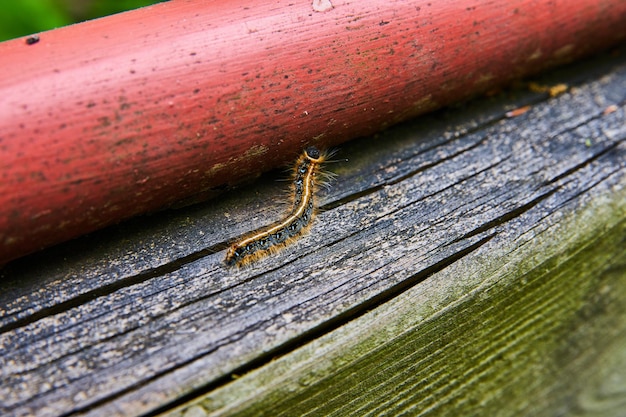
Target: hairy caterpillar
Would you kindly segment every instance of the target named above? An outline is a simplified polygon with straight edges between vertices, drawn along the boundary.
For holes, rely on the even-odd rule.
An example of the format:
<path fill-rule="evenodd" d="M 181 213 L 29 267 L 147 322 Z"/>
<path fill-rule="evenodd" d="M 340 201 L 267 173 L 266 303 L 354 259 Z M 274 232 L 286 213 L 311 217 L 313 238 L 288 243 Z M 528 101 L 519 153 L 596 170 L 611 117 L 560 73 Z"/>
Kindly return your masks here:
<path fill-rule="evenodd" d="M 293 202 L 291 211 L 286 218 L 272 225 L 256 230 L 247 237 L 231 246 L 226 254 L 225 263 L 230 266 L 237 265 L 244 265 L 276 251 L 290 243 L 309 228 L 314 217 L 316 208 L 314 198 L 320 175 L 321 164 L 328 158 L 328 154 L 322 152 L 313 146 L 308 146 L 297 160 L 294 169 L 292 189 L 293 193 Z"/>

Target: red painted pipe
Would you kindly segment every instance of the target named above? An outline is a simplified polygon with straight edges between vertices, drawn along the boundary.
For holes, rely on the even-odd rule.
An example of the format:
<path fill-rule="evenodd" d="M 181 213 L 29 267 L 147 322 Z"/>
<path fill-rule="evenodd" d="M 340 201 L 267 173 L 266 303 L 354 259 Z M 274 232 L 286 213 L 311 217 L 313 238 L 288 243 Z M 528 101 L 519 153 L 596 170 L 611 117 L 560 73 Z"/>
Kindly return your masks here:
<path fill-rule="evenodd" d="M 174 1 L 39 34 L 39 41 L 22 39 L 0 43 L 0 263 L 41 248 L 200 193 L 214 190 L 291 159 L 305 144 L 330 145 L 372 132 L 511 80 L 616 43 L 626 35 L 626 2 L 620 0 L 502 0 L 493 1 L 343 0 L 259 1 Z"/>

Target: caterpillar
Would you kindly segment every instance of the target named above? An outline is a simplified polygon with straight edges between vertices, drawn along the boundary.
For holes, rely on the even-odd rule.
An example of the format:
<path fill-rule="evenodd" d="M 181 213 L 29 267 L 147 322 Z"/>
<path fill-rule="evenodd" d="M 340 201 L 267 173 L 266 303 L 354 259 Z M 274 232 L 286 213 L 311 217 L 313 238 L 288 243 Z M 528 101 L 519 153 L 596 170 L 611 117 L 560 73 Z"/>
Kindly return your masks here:
<path fill-rule="evenodd" d="M 226 265 L 230 266 L 247 264 L 277 251 L 290 243 L 308 230 L 316 213 L 316 209 L 314 196 L 319 182 L 321 165 L 326 161 L 329 155 L 313 146 L 308 146 L 296 161 L 293 172 L 293 181 L 292 185 L 293 199 L 292 208 L 286 218 L 272 225 L 254 231 L 247 237 L 232 245 L 227 252 L 225 260 Z"/>

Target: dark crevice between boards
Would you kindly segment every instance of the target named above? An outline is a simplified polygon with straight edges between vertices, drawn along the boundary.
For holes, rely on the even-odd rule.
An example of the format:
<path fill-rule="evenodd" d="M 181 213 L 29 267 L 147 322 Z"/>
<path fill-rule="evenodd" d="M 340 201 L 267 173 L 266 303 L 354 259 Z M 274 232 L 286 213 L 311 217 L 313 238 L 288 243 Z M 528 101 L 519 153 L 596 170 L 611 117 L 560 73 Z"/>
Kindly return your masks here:
<path fill-rule="evenodd" d="M 485 237 L 407 278 L 388 289 L 330 319 L 323 323 L 305 332 L 291 340 L 269 351 L 249 362 L 233 370 L 228 374 L 218 378 L 195 390 L 171 402 L 142 415 L 142 417 L 153 417 L 172 410 L 219 388 L 234 380 L 234 375 L 241 376 L 264 366 L 280 357 L 284 356 L 305 345 L 335 330 L 344 326 L 348 323 L 363 316 L 372 310 L 390 301 L 425 280 L 430 276 L 458 261 L 490 241 L 496 234 L 492 234 Z M 141 383 L 144 385 L 163 376 L 165 372 Z M 167 372 L 172 372 L 177 369 L 173 369 Z M 108 397 L 109 401 L 115 398 Z"/>
<path fill-rule="evenodd" d="M 461 140 L 467 139 L 471 136 L 478 133 L 484 133 L 487 128 L 495 125 L 503 119 L 502 117 L 493 117 L 493 118 L 483 121 L 470 128 L 462 128 L 461 131 L 456 132 L 448 139 L 429 145 L 415 153 L 410 155 L 408 159 L 412 159 L 436 150 Z M 468 151 L 482 144 L 489 138 L 486 134 L 485 136 L 461 150 L 427 166 L 422 167 L 418 170 L 422 171 L 436 165 L 440 162 L 450 159 L 466 151 Z M 428 114 L 417 119 L 410 120 L 394 129 L 400 130 L 404 129 L 431 115 Z M 403 176 L 398 178 L 398 182 L 405 178 Z M 438 130 L 443 131 L 444 127 L 439 127 Z M 427 138 L 431 136 L 427 134 Z M 445 111 L 445 109 L 440 111 L 440 112 Z M 463 115 L 463 112 L 458 113 Z"/>
<path fill-rule="evenodd" d="M 617 147 L 623 141 L 616 141 L 590 157 L 550 179 L 543 182 L 542 187 L 554 187 L 530 201 L 490 221 L 483 224 L 479 227 L 466 233 L 450 242 L 449 245 L 459 241 L 467 239 L 484 232 L 521 215 L 557 192 L 562 188 L 561 185 L 554 186 L 558 181 L 582 169 Z M 563 204 L 570 200 L 594 187 L 598 183 L 602 182 L 605 178 L 602 179 L 591 185 L 590 185 L 579 191 L 573 196 L 568 198 Z"/>
<path fill-rule="evenodd" d="M 147 384 L 153 380 L 172 371 L 173 370 L 166 370 L 146 380 L 127 387 L 113 394 L 95 401 L 85 406 L 76 408 L 59 415 L 59 417 L 69 417 L 78 414 L 82 414 L 98 408 L 128 393 L 136 390 Z M 193 362 L 199 358 L 196 357 L 178 364 L 176 369 L 187 365 Z M 205 355 L 209 354 L 218 349 L 221 346 L 215 346 L 214 348 L 205 353 Z M 152 416 L 152 413 L 148 414 Z"/>
<path fill-rule="evenodd" d="M 185 265 L 204 257 L 211 255 L 223 249 L 224 243 L 220 243 L 177 259 L 160 266 L 152 268 L 138 274 L 123 278 L 118 281 L 108 284 L 80 294 L 77 296 L 49 307 L 43 308 L 25 317 L 20 318 L 10 323 L 4 325 L 0 327 L 0 334 L 5 333 L 26 326 L 46 317 L 62 313 L 98 298 L 109 295 L 125 287 L 139 284 L 151 279 L 170 273 L 175 272 Z"/>
<path fill-rule="evenodd" d="M 583 188 L 579 189 L 574 193 L 562 201 L 560 201 L 558 205 L 554 207 L 555 212 L 556 211 L 560 210 L 565 206 L 570 203 L 575 201 L 583 196 L 592 189 L 601 184 L 606 182 L 610 177 L 621 172 L 620 168 L 610 172 L 587 185 Z M 543 220 L 548 215 L 542 217 L 538 220 Z"/>
<path fill-rule="evenodd" d="M 534 207 L 542 201 L 546 199 L 558 191 L 558 187 L 545 192 L 527 203 L 522 205 L 495 218 L 468 232 L 446 244 L 448 246 L 458 242 L 472 237 L 485 232 L 513 219 L 520 216 Z"/>
<path fill-rule="evenodd" d="M 385 185 L 394 185 L 428 170 L 436 166 L 451 160 L 461 155 L 478 147 L 486 142 L 489 137 L 485 136 L 484 137 L 468 146 L 458 151 L 444 157 L 433 162 L 430 162 L 420 167 L 415 170 L 401 176 L 395 177 L 391 179 L 385 181 Z"/>
<path fill-rule="evenodd" d="M 321 210 L 329 210 L 340 206 L 376 192 L 389 185 L 393 185 L 426 171 L 442 163 L 449 161 L 462 154 L 478 147 L 483 144 L 489 138 L 486 136 L 460 150 L 435 161 L 427 163 L 402 175 L 388 179 L 385 179 L 379 184 L 363 190 L 359 192 L 349 194 L 344 197 L 325 204 L 320 207 Z M 427 147 L 401 160 L 404 162 L 417 158 L 421 155 L 431 152 L 448 144 L 468 138 L 472 134 L 483 131 L 487 127 L 497 124 L 503 118 L 495 118 L 479 124 L 470 129 L 466 129 L 459 135 Z M 406 129 L 422 118 L 411 120 L 391 128 L 394 131 Z"/>
<path fill-rule="evenodd" d="M 366 189 L 359 192 L 350 194 L 344 197 L 320 206 L 320 211 L 327 211 L 339 207 L 356 200 L 362 197 L 370 195 L 390 185 L 394 185 L 419 174 L 435 166 L 453 159 L 454 158 L 481 145 L 487 138 L 485 137 L 479 141 L 455 153 L 449 155 L 441 159 L 424 165 L 401 176 L 395 177 L 389 180 L 386 180 L 380 184 Z M 430 197 L 434 195 L 461 183 L 466 180 L 471 178 L 497 166 L 511 157 L 509 155 L 482 169 L 472 173 L 467 176 L 462 178 L 446 187 L 423 197 L 424 198 Z"/>
<path fill-rule="evenodd" d="M 452 188 L 466 181 L 490 170 L 498 166 L 509 159 L 511 155 L 509 155 L 483 168 L 457 180 L 441 189 L 435 191 L 424 196 L 417 200 L 398 207 L 385 215 L 385 216 L 389 216 L 417 202 L 434 196 Z M 470 238 L 493 228 L 491 227 L 480 228 L 469 233 L 443 245 L 448 247 L 466 238 Z M 522 213 L 515 210 L 516 214 L 506 213 L 511 216 L 501 216 L 497 219 L 486 224 L 494 223 L 494 226 L 502 223 Z M 362 233 L 365 229 L 362 228 L 340 239 L 341 240 L 348 239 L 357 234 Z M 330 207 L 324 206 L 320 209 L 327 210 Z M 530 206 L 523 211 L 530 209 Z M 539 199 L 535 204 L 539 203 Z"/>
<path fill-rule="evenodd" d="M 595 154 L 570 168 L 557 175 L 552 178 L 545 181 L 544 185 L 548 185 L 553 184 L 579 170 L 587 166 L 607 153 L 619 146 L 624 140 L 623 138 L 612 143 Z"/>

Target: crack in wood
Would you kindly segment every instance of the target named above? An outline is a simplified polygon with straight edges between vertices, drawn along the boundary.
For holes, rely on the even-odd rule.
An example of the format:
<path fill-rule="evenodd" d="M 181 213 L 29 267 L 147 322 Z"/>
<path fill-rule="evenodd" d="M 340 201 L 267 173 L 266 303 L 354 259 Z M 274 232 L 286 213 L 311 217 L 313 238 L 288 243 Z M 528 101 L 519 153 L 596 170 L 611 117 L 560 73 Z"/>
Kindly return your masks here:
<path fill-rule="evenodd" d="M 593 155 L 559 174 L 545 181 L 544 184 L 546 186 L 553 184 L 579 170 L 590 164 L 609 152 L 615 149 L 622 143 L 626 140 L 622 139 L 611 143 L 607 146 L 603 148 L 598 152 L 593 154 Z"/>
<path fill-rule="evenodd" d="M 371 298 L 359 304 L 348 309 L 325 322 L 304 332 L 286 343 L 266 352 L 255 359 L 219 378 L 181 397 L 175 401 L 164 405 L 148 413 L 142 414 L 142 417 L 153 417 L 171 410 L 191 400 L 216 389 L 232 381 L 232 375 L 242 375 L 252 371 L 334 330 L 362 316 L 368 312 L 396 297 L 429 277 L 470 254 L 491 240 L 496 235 L 492 234 L 484 237 L 468 246 L 418 272 Z"/>

